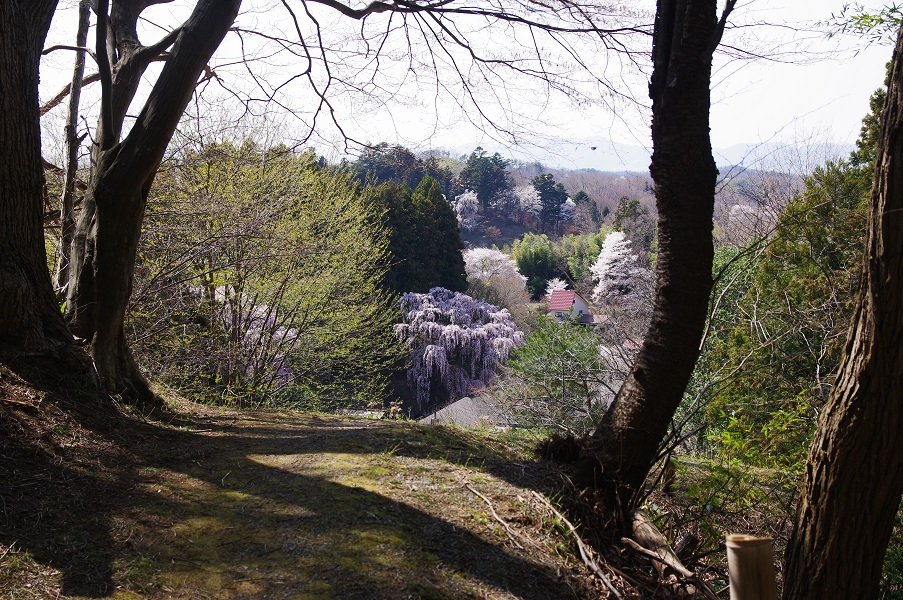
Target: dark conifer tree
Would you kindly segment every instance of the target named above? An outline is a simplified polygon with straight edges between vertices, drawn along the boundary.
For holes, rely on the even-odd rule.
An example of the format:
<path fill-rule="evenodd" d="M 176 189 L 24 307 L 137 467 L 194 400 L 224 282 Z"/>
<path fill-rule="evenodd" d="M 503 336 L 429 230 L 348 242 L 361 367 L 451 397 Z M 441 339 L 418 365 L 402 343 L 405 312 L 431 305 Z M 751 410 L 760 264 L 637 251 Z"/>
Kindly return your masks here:
<path fill-rule="evenodd" d="M 413 194 L 414 202 L 421 207 L 425 217 L 421 224 L 422 228 L 420 241 L 425 252 L 430 256 L 435 284 L 453 291 L 464 291 L 467 286 L 464 261 L 462 253 L 463 245 L 457 223 L 457 217 L 450 204 L 442 194 L 440 183 L 428 176 L 422 180 Z"/>
<path fill-rule="evenodd" d="M 427 175 L 413 193 L 408 186 L 387 182 L 376 189 L 377 200 L 385 209 L 384 223 L 390 232 L 389 250 L 391 255 L 389 268 L 385 282 L 386 288 L 400 293 L 411 292 L 424 293 L 439 285 L 458 292 L 466 289 L 466 278 L 461 251 L 463 247 L 454 211 L 441 192 L 439 183 Z"/>

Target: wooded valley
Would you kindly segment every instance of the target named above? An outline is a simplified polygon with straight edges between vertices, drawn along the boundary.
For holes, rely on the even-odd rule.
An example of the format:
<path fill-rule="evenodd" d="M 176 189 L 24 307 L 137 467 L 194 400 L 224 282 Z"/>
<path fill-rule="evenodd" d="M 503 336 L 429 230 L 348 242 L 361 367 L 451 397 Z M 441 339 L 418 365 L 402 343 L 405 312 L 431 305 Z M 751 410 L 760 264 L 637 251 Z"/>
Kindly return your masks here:
<path fill-rule="evenodd" d="M 658 1 L 654 10 L 560 0 L 555 3 L 382 2 L 195 0 L 161 14 L 155 0 L 37 1 L 0 7 L 0 425 L 0 592 L 12 598 L 72 597 L 523 598 L 903 598 L 903 452 L 896 442 L 903 427 L 902 169 L 903 69 L 899 8 L 846 7 L 819 35 L 855 35 L 896 47 L 884 82 L 878 81 L 853 151 L 811 163 L 792 146 L 754 166 L 716 165 L 709 136 L 713 58 L 719 52 L 755 55 L 725 40 L 743 7 L 728 1 Z M 398 140 L 360 142 L 340 115 L 339 98 L 359 93 L 362 107 L 450 89 L 468 120 L 504 136 L 517 134 L 495 118 L 483 94 L 488 87 L 509 100 L 534 85 L 577 102 L 634 102 L 611 76 L 608 60 L 648 77 L 652 148 L 649 173 L 573 169 L 514 159 L 476 145 L 471 152 L 411 147 Z M 770 538 L 775 589 L 746 596 L 727 559 L 726 534 Z M 38 91 L 50 55 L 72 58 L 71 82 L 50 99 Z M 349 154 L 328 157 L 315 142 L 325 122 L 339 131 Z M 77 14 L 72 44 L 47 45 L 52 19 Z M 353 23 L 340 42 L 328 26 Z"/>

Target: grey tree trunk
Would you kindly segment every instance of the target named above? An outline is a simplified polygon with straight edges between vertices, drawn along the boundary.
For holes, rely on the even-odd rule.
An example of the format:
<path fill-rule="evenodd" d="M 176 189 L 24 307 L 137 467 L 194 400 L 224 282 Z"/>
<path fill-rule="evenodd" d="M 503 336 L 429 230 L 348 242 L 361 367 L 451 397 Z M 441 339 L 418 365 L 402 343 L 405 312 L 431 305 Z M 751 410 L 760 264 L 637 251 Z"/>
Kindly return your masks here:
<path fill-rule="evenodd" d="M 68 284 L 71 247 L 75 232 L 75 200 L 78 163 L 78 152 L 82 141 L 77 135 L 78 116 L 85 65 L 85 50 L 77 50 L 70 89 L 67 119 L 65 129 L 66 151 L 66 161 L 63 191 L 60 204 L 60 220 L 61 230 L 56 275 L 56 288 L 61 291 Z M 79 4 L 79 16 L 76 39 L 76 46 L 83 49 L 86 45 L 90 20 L 90 0 L 81 0 Z"/>
<path fill-rule="evenodd" d="M 889 86 L 882 115 L 876 166 L 869 211 L 869 227 L 859 295 L 841 366 L 810 449 L 795 528 L 786 550 L 784 600 L 877 598 L 883 558 L 903 492 L 903 452 L 899 443 L 903 426 L 903 236 L 903 48 L 903 32 L 901 28 L 894 53 Z"/>
<path fill-rule="evenodd" d="M 590 440 L 593 456 L 582 461 L 582 479 L 606 492 L 607 509 L 627 523 L 626 513 L 636 492 L 641 489 L 684 392 L 697 359 L 711 291 L 713 254 L 712 223 L 717 170 L 712 155 L 709 133 L 710 86 L 712 57 L 733 2 L 729 2 L 719 23 L 716 0 L 658 0 L 652 52 L 654 69 L 650 84 L 650 96 L 653 102 L 653 152 L 650 171 L 654 180 L 658 218 L 658 247 L 653 315 L 645 338 L 630 374 Z"/>

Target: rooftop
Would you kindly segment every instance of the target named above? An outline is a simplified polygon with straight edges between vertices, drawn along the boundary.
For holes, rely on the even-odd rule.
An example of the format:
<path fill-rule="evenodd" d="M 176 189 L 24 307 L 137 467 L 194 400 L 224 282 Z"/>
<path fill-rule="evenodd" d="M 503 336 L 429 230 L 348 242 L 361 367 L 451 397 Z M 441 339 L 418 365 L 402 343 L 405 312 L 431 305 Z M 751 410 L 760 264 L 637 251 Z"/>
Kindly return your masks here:
<path fill-rule="evenodd" d="M 549 311 L 568 311 L 572 308 L 576 294 L 576 292 L 572 290 L 554 290 L 551 295 L 549 302 Z"/>

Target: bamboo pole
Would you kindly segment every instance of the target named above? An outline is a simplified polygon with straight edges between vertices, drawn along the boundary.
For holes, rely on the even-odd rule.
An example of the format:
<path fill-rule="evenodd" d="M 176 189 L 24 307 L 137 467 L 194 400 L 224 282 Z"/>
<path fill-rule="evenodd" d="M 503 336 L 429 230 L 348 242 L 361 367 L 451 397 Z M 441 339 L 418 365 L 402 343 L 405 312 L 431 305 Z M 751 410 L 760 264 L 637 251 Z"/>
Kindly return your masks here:
<path fill-rule="evenodd" d="M 776 600 L 776 582 L 771 537 L 762 538 L 745 535 L 726 535 L 726 542 L 730 584 L 730 600 Z"/>

